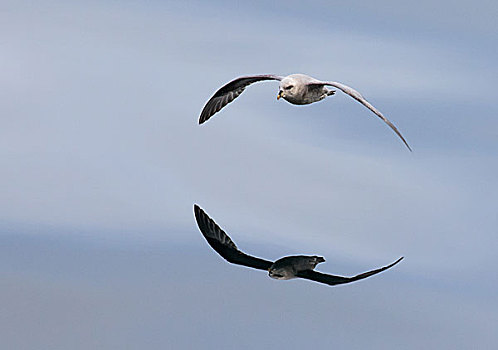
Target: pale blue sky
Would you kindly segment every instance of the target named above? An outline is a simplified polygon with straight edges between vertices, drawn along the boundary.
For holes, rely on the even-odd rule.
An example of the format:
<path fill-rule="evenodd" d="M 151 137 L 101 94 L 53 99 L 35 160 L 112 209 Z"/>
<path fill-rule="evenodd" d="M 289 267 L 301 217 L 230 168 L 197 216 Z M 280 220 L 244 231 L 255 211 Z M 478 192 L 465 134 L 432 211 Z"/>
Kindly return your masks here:
<path fill-rule="evenodd" d="M 429 2 L 408 3 L 389 1 L 366 4 L 320 1 L 307 4 L 298 1 L 237 3 L 229 2 L 46 2 L 9 1 L 0 4 L 0 163 L 0 272 L 4 277 L 0 288 L 2 341 L 16 349 L 215 347 L 218 342 L 227 347 L 288 347 L 337 345 L 341 348 L 467 348 L 478 345 L 487 349 L 498 341 L 494 328 L 498 321 L 496 236 L 498 185 L 498 125 L 495 87 L 498 80 L 498 6 L 490 1 Z M 319 269 L 336 274 L 355 274 L 390 262 L 403 254 L 406 259 L 392 270 L 353 285 L 331 288 L 304 281 L 277 282 L 258 272 L 227 264 L 206 245 L 193 220 L 192 205 L 197 202 L 227 231 L 243 250 L 270 259 L 294 253 L 322 254 L 327 260 Z M 196 125 L 200 109 L 219 86 L 240 75 L 266 73 L 285 75 L 298 72 L 351 85 L 362 93 L 399 128 L 415 152 L 409 153 L 392 131 L 357 102 L 341 94 L 309 106 L 296 107 L 276 98 L 276 82 L 257 83 L 205 125 Z"/>

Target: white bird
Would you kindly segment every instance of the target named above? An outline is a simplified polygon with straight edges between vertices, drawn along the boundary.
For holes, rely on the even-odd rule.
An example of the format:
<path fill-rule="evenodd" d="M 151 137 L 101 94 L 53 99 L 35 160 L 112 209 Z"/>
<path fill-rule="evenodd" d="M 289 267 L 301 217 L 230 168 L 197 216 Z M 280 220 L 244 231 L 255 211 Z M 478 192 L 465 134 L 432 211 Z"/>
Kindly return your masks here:
<path fill-rule="evenodd" d="M 275 80 L 280 81 L 277 99 L 282 98 L 293 104 L 302 105 L 314 103 L 334 94 L 335 90 L 330 90 L 325 86 L 331 86 L 336 88 L 355 99 L 369 109 L 386 123 L 401 139 L 411 152 L 411 148 L 395 126 L 378 110 L 365 99 L 359 92 L 348 86 L 337 82 L 321 81 L 303 74 L 293 74 L 285 77 L 273 75 L 258 75 L 244 76 L 233 80 L 222 87 L 213 95 L 205 105 L 199 118 L 199 124 L 203 123 L 240 95 L 244 91 L 247 86 L 256 82 L 268 80 Z"/>

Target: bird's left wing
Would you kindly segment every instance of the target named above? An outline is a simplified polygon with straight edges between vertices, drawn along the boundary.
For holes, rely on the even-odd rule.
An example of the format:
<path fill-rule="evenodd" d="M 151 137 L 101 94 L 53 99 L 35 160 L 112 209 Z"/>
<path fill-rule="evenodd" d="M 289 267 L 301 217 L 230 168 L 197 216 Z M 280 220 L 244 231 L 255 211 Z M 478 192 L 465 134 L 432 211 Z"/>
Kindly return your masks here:
<path fill-rule="evenodd" d="M 302 278 L 312 280 L 317 282 L 324 283 L 330 285 L 335 285 L 348 283 L 363 279 L 379 273 L 388 269 L 392 267 L 401 261 L 404 257 L 401 257 L 390 265 L 377 269 L 370 271 L 352 277 L 334 276 L 336 275 L 325 274 L 312 270 L 307 270 L 296 273 L 296 276 Z"/>
<path fill-rule="evenodd" d="M 352 88 L 341 83 L 335 82 L 313 82 L 306 85 L 311 86 L 331 86 L 339 89 L 346 94 L 350 96 L 362 104 L 370 110 L 386 123 L 401 139 L 409 150 L 412 151 L 412 150 L 402 135 L 393 123 L 392 123 L 378 110 L 371 104 L 357 91 Z"/>
<path fill-rule="evenodd" d="M 204 107 L 199 118 L 199 124 L 203 123 L 229 103 L 239 96 L 243 92 L 247 86 L 256 82 L 268 80 L 282 80 L 282 77 L 274 75 L 254 75 L 250 76 L 245 76 L 234 79 L 219 89 L 209 100 Z"/>
<path fill-rule="evenodd" d="M 240 251 L 235 244 L 225 232 L 198 206 L 194 204 L 194 212 L 197 223 L 200 230 L 211 247 L 228 262 L 257 269 L 268 270 L 273 263 L 269 261 L 248 255 Z"/>

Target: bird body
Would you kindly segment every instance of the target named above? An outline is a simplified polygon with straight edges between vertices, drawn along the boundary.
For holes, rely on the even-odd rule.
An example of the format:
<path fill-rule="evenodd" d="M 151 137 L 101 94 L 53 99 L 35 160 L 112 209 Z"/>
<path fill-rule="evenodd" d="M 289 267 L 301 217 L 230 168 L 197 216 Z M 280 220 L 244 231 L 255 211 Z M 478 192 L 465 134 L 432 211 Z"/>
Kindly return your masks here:
<path fill-rule="evenodd" d="M 309 104 L 323 100 L 325 97 L 333 95 L 336 92 L 327 88 L 329 86 L 336 88 L 358 101 L 380 118 L 399 136 L 409 150 L 412 150 L 402 135 L 394 125 L 378 110 L 365 99 L 359 92 L 348 86 L 341 83 L 330 81 L 321 81 L 304 74 L 292 74 L 285 77 L 266 74 L 268 75 L 255 75 L 239 77 L 226 84 L 215 92 L 215 94 L 208 100 L 203 109 L 199 118 L 199 125 L 205 122 L 229 103 L 236 99 L 245 89 L 249 85 L 260 81 L 273 80 L 279 81 L 279 91 L 277 96 L 277 100 L 282 98 L 292 104 L 299 105 L 304 105 Z"/>
<path fill-rule="evenodd" d="M 325 261 L 324 257 L 312 256 L 299 256 L 288 256 L 277 260 L 272 264 L 268 270 L 270 278 L 286 280 L 289 279 L 296 278 L 298 273 L 304 271 L 309 270 L 313 270 L 317 264 Z"/>
<path fill-rule="evenodd" d="M 279 86 L 279 92 L 276 99 L 282 98 L 292 104 L 299 105 L 304 105 L 313 103 L 322 100 L 326 97 L 334 94 L 336 91 L 330 90 L 323 85 L 311 85 L 314 84 L 320 84 L 319 80 L 303 74 L 293 74 L 281 79 Z"/>

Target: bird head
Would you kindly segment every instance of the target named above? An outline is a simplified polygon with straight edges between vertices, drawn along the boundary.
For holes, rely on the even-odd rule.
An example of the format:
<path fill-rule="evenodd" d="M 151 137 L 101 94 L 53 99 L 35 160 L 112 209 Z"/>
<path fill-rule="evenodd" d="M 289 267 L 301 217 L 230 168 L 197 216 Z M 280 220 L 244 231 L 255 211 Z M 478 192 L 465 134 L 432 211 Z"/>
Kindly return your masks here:
<path fill-rule="evenodd" d="M 295 95 L 296 91 L 296 83 L 293 78 L 289 77 L 285 77 L 285 78 L 281 80 L 279 87 L 279 92 L 277 96 L 277 100 L 281 98 L 287 99 L 288 97 L 292 97 L 291 98 Z"/>
<path fill-rule="evenodd" d="M 278 271 L 274 269 L 270 268 L 268 270 L 269 277 L 276 279 L 284 279 L 284 275 L 282 274 Z"/>

